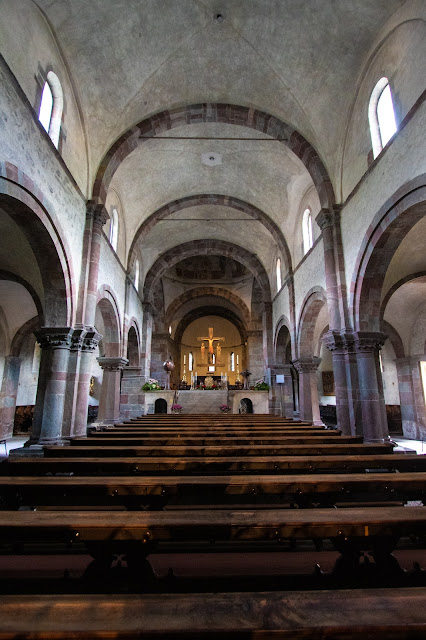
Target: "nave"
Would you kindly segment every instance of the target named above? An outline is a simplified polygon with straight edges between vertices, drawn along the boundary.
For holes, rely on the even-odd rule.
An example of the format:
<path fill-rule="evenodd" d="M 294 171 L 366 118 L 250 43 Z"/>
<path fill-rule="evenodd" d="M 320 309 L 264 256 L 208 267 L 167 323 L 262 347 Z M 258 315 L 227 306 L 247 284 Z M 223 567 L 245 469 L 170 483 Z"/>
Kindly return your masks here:
<path fill-rule="evenodd" d="M 74 440 L 69 447 L 45 446 L 42 456 L 12 457 L 1 463 L 0 488 L 2 515 L 0 522 L 0 638 L 166 638 L 220 637 L 225 623 L 228 637 L 285 638 L 421 638 L 426 629 L 426 615 L 419 604 L 426 594 L 425 510 L 422 505 L 426 483 L 426 456 L 393 452 L 393 443 L 364 444 L 359 436 L 344 436 L 340 431 L 276 416 L 260 415 L 154 415 L 133 419 L 89 434 L 87 438 Z"/>

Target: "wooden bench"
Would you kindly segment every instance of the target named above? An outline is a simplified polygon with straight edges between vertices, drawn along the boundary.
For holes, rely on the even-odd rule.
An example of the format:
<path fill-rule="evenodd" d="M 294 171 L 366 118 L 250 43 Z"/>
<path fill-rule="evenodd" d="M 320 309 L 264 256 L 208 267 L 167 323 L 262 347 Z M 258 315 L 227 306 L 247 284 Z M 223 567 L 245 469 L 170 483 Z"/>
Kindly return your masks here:
<path fill-rule="evenodd" d="M 23 505 L 30 506 L 51 505 L 55 506 L 76 505 L 111 506 L 122 505 L 128 508 L 142 508 L 147 505 L 153 508 L 162 508 L 166 505 L 175 504 L 215 505 L 220 504 L 291 504 L 307 508 L 313 504 L 333 506 L 337 502 L 362 501 L 367 502 L 393 500 L 422 500 L 426 493 L 426 471 L 417 473 L 323 474 L 319 476 L 311 475 L 201 476 L 109 477 L 0 477 L 0 501 L 9 508 L 18 508 Z"/>
<path fill-rule="evenodd" d="M 136 594 L 96 595 L 8 595 L 0 597 L 0 640 L 7 640 L 122 640 L 193 640 L 197 639 L 220 640 L 227 638 L 239 640 L 354 640 L 423 640 L 426 636 L 426 588 L 419 587 L 414 589 L 392 588 L 381 590 L 371 589 L 297 592 L 285 591 L 274 592 L 161 594 L 140 595 Z"/>
<path fill-rule="evenodd" d="M 58 456 L 62 457 L 77 456 L 121 456 L 127 457 L 140 456 L 165 457 L 170 456 L 183 456 L 187 457 L 202 456 L 263 456 L 304 455 L 315 456 L 344 454 L 348 455 L 368 455 L 392 453 L 393 444 L 319 444 L 293 445 L 289 444 L 283 445 L 247 445 L 233 446 L 229 445 L 215 446 L 142 446 L 101 446 L 97 444 L 92 446 L 75 446 L 67 447 L 57 446 L 45 447 L 45 456 Z"/>
<path fill-rule="evenodd" d="M 184 435 L 180 436 L 146 435 L 121 435 L 117 434 L 113 436 L 100 434 L 84 438 L 75 438 L 71 440 L 71 446 L 144 446 L 148 447 L 183 446 L 230 446 L 249 445 L 253 446 L 264 445 L 281 445 L 279 446 L 305 444 L 314 446 L 322 444 L 362 444 L 363 440 L 361 436 L 342 436 L 338 437 L 322 435 L 311 436 L 307 435 L 273 436 L 266 435 L 245 437 L 241 436 L 219 436 L 190 436 Z"/>
<path fill-rule="evenodd" d="M 85 475 L 113 474 L 124 475 L 157 474 L 161 473 L 176 474 L 263 473 L 302 473 L 363 472 L 367 469 L 375 470 L 384 469 L 391 471 L 406 471 L 415 472 L 426 471 L 426 456 L 396 453 L 380 455 L 356 455 L 348 456 L 343 454 L 330 456 L 263 456 L 184 457 L 116 457 L 99 457 L 96 450 L 92 456 L 79 457 L 74 449 L 75 457 L 55 457 L 51 450 L 49 457 L 19 458 L 11 458 L 0 465 L 0 473 L 10 475 L 73 473 Z"/>

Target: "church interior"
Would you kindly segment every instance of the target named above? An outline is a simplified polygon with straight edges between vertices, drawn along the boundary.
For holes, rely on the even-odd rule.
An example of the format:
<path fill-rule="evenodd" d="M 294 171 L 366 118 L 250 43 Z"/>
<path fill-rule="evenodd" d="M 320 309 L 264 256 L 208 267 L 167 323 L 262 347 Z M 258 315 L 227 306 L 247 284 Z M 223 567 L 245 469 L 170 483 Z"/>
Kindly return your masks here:
<path fill-rule="evenodd" d="M 0 442 L 6 453 L 0 465 L 0 638 L 218 638 L 420 638 L 426 635 L 426 514 L 426 457 L 412 452 L 408 441 L 426 442 L 426 24 L 425 0 L 15 0 L 0 0 L 0 271 Z"/>

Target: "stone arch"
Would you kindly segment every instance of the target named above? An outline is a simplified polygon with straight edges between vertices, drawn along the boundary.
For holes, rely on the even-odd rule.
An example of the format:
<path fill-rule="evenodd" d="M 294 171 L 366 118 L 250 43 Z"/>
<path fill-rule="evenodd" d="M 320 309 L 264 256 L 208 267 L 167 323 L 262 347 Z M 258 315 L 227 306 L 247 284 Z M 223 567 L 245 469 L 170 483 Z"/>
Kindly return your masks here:
<path fill-rule="evenodd" d="M 168 306 L 166 313 L 166 324 L 169 324 L 180 307 L 187 302 L 194 299 L 205 296 L 212 296 L 225 299 L 233 303 L 241 312 L 241 316 L 244 323 L 248 326 L 250 319 L 250 312 L 247 306 L 241 298 L 231 291 L 221 287 L 213 286 L 205 287 L 198 287 L 190 289 L 179 296 Z"/>
<path fill-rule="evenodd" d="M 399 189 L 381 208 L 370 225 L 360 249 L 354 269 L 351 288 L 351 306 L 353 317 L 355 331 L 380 331 L 381 319 L 381 294 L 385 276 L 390 263 L 395 252 L 404 237 L 410 230 L 426 213 L 426 174 L 422 174 Z"/>
<path fill-rule="evenodd" d="M 129 329 L 127 335 L 127 353 L 128 365 L 131 367 L 139 367 L 140 363 L 140 356 L 139 339 L 136 327 L 133 323 Z"/>
<path fill-rule="evenodd" d="M 247 330 L 240 318 L 230 310 L 212 305 L 213 306 L 205 306 L 189 311 L 180 321 L 175 331 L 174 338 L 176 344 L 180 344 L 184 331 L 189 324 L 200 317 L 211 315 L 222 317 L 232 322 L 239 332 L 242 343 L 245 343 L 247 339 Z"/>
<path fill-rule="evenodd" d="M 418 278 L 422 278 L 426 276 L 426 271 L 420 271 L 422 272 L 417 272 L 406 276 L 394 284 L 385 295 L 381 304 L 380 311 L 380 320 L 383 324 L 383 319 L 387 304 L 394 293 L 403 285 L 413 280 Z"/>
<path fill-rule="evenodd" d="M 274 342 L 275 364 L 283 364 L 287 362 L 287 350 L 289 342 L 291 347 L 291 336 L 290 323 L 288 319 L 284 314 L 279 319 L 276 325 L 274 338 Z"/>
<path fill-rule="evenodd" d="M 43 325 L 39 316 L 35 316 L 22 325 L 15 334 L 12 340 L 11 345 L 10 352 L 12 356 L 19 357 L 23 343 L 26 338 L 29 334 L 34 332 L 38 330 Z"/>
<path fill-rule="evenodd" d="M 397 358 L 401 358 L 405 357 L 405 351 L 402 340 L 399 334 L 393 326 L 387 321 L 383 321 L 383 331 L 388 337 L 393 347 L 395 354 Z"/>
<path fill-rule="evenodd" d="M 71 265 L 68 256 L 71 255 L 65 239 L 65 235 L 56 220 L 54 214 L 50 213 L 53 209 L 51 203 L 47 202 L 40 191 L 30 178 L 8 163 L 0 164 L 0 190 L 0 207 L 18 226 L 25 236 L 32 249 L 43 279 L 44 294 L 43 309 L 43 318 L 46 326 L 69 326 L 73 323 L 74 314 L 75 282 Z"/>
<path fill-rule="evenodd" d="M 114 143 L 101 161 L 93 187 L 93 198 L 101 202 L 105 203 L 110 182 L 116 170 L 126 157 L 146 140 L 177 127 L 206 122 L 214 122 L 241 126 L 260 131 L 278 140 L 287 146 L 304 164 L 316 187 L 322 208 L 331 208 L 335 202 L 333 187 L 325 166 L 313 146 L 293 127 L 270 114 L 251 107 L 217 103 L 204 103 L 179 107 L 157 113 L 143 120 L 128 130 Z"/>
<path fill-rule="evenodd" d="M 121 326 L 118 308 L 115 297 L 105 284 L 98 290 L 97 303 L 97 307 L 102 317 L 104 333 L 100 342 L 100 346 L 103 351 L 103 355 L 109 357 L 119 357 L 121 349 Z"/>
<path fill-rule="evenodd" d="M 271 298 L 270 285 L 268 276 L 262 264 L 257 257 L 245 249 L 235 244 L 219 240 L 212 240 L 207 239 L 203 240 L 190 241 L 172 248 L 164 253 L 154 262 L 146 276 L 143 291 L 143 298 L 144 302 L 152 302 L 152 293 L 156 284 L 164 273 L 170 268 L 185 258 L 192 257 L 198 255 L 210 255 L 215 254 L 230 257 L 240 262 L 251 271 L 261 288 L 264 301 L 270 302 Z"/>
<path fill-rule="evenodd" d="M 320 312 L 324 305 L 327 305 L 326 294 L 322 287 L 313 287 L 307 294 L 302 305 L 297 335 L 297 344 L 299 357 L 312 357 L 316 351 L 314 341 L 314 335 L 316 323 Z"/>
<path fill-rule="evenodd" d="M 134 248 L 141 239 L 161 220 L 172 214 L 190 207 L 209 205 L 229 207 L 246 214 L 252 218 L 260 221 L 276 240 L 280 251 L 284 259 L 287 272 L 291 272 L 291 256 L 287 243 L 279 226 L 267 215 L 261 210 L 250 203 L 231 196 L 216 194 L 197 194 L 176 200 L 165 205 L 149 216 L 141 225 L 136 233 L 129 252 L 129 256 L 132 256 Z"/>
<path fill-rule="evenodd" d="M 44 314 L 43 307 L 41 303 L 40 298 L 35 290 L 30 283 L 18 275 L 8 271 L 0 269 L 0 280 L 9 280 L 17 283 L 22 285 L 28 292 L 31 296 L 33 300 L 35 306 L 40 320 L 40 326 L 44 324 Z"/>

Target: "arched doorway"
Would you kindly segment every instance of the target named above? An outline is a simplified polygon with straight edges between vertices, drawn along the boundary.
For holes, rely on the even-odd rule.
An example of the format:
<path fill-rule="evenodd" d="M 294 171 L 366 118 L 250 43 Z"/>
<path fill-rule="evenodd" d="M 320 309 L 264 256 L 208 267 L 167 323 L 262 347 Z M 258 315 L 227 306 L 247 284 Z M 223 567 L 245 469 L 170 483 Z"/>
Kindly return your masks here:
<path fill-rule="evenodd" d="M 242 398 L 240 402 L 239 413 L 242 414 L 253 414 L 253 405 L 252 401 L 248 398 Z"/>
<path fill-rule="evenodd" d="M 158 398 L 155 402 L 154 409 L 154 413 L 157 414 L 167 414 L 167 402 L 166 400 L 162 398 Z"/>

